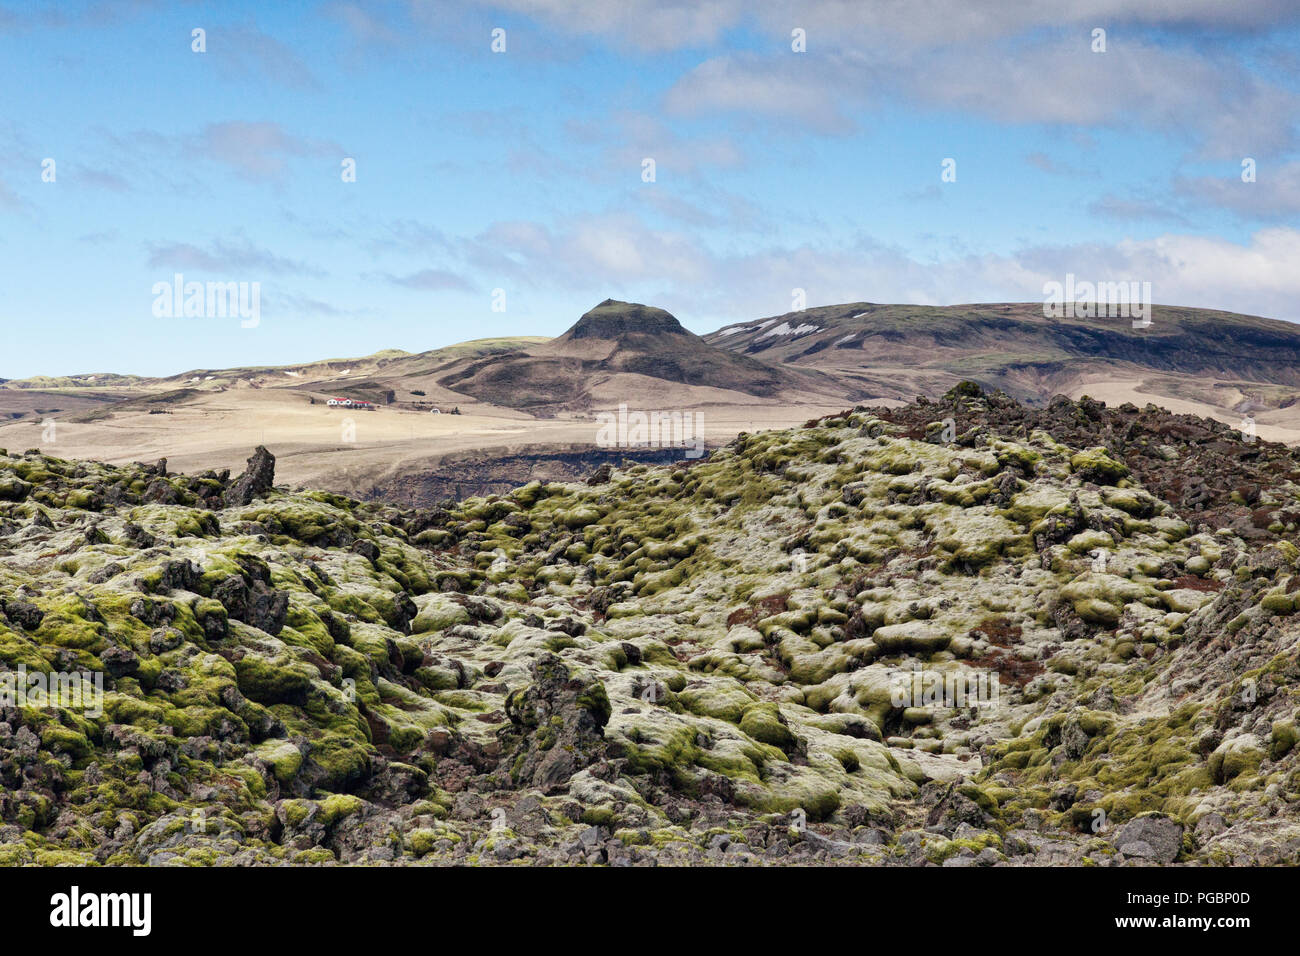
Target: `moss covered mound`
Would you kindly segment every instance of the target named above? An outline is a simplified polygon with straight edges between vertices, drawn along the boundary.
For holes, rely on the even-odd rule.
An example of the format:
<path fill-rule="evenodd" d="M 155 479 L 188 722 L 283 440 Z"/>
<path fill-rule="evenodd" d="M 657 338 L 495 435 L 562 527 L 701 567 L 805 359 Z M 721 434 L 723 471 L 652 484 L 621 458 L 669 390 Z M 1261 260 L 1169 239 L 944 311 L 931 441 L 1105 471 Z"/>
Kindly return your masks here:
<path fill-rule="evenodd" d="M 790 430 L 743 435 L 702 462 L 615 469 L 597 484 L 537 483 L 424 511 L 274 487 L 267 455 L 255 454 L 245 475 L 174 476 L 163 463 L 122 467 L 0 452 L 0 863 L 150 864 L 821 862 L 952 865 L 1168 861 L 1295 862 L 1300 852 L 1296 594 L 1300 463 L 1289 449 L 1235 438 L 1218 425 L 1156 411 L 1061 400 L 1037 411 L 971 386 L 898 410 L 859 408 Z"/>

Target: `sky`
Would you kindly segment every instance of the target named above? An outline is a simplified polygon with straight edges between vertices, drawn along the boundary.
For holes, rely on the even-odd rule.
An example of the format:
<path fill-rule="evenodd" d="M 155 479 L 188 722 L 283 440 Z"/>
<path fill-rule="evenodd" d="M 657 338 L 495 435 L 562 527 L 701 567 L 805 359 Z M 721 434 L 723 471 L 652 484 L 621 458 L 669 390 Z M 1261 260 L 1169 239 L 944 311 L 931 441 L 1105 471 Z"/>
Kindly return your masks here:
<path fill-rule="evenodd" d="M 663 306 L 695 332 L 791 311 L 800 289 L 808 306 L 860 301 L 935 304 L 1042 300 L 1046 282 L 1150 281 L 1154 301 L 1300 320 L 1300 4 L 1292 0 L 680 0 L 446 0 L 442 2 L 0 2 L 0 378 L 113 372 L 164 376 L 193 369 L 288 364 L 399 348 L 415 352 L 491 335 L 557 335 L 607 296 Z M 256 321 L 221 313 L 164 314 L 158 291 L 180 274 L 184 283 L 244 283 L 259 294 Z"/>

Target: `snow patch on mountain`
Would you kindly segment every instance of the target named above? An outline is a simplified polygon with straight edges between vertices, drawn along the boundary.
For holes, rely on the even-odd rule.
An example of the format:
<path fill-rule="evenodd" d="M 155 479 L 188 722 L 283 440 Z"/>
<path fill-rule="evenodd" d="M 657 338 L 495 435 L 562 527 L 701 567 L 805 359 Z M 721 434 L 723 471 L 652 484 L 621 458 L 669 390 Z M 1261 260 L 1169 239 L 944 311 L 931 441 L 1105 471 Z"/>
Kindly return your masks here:
<path fill-rule="evenodd" d="M 777 326 L 767 331 L 757 338 L 760 340 L 773 336 L 797 336 L 804 335 L 821 330 L 820 326 L 807 324 L 803 324 L 793 327 L 787 322 L 782 322 Z"/>

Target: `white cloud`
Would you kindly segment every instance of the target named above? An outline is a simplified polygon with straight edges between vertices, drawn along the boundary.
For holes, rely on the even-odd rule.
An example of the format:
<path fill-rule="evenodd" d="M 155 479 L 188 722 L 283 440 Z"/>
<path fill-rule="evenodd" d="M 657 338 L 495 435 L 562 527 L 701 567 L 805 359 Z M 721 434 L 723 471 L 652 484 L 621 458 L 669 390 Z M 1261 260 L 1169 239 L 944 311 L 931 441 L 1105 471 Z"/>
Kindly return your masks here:
<path fill-rule="evenodd" d="M 481 268 L 507 275 L 528 285 L 551 285 L 593 288 L 593 277 L 600 276 L 598 282 L 624 283 L 665 279 L 685 283 L 701 283 L 708 280 L 708 266 L 697 243 L 682 234 L 647 229 L 631 216 L 576 217 L 564 230 L 554 230 L 534 222 L 497 222 L 477 238 L 467 243 L 467 257 Z"/>
<path fill-rule="evenodd" d="M 385 273 L 384 278 L 393 284 L 412 289 L 427 291 L 473 291 L 473 287 L 461 276 L 451 271 L 437 268 L 427 268 L 410 274 L 401 276 Z"/>
<path fill-rule="evenodd" d="M 860 59 L 838 55 L 808 59 L 793 56 L 776 59 L 751 53 L 718 56 L 706 61 L 682 76 L 666 95 L 664 106 L 670 113 L 687 114 L 715 111 L 740 111 L 787 117 L 823 132 L 849 132 L 853 125 L 842 110 L 846 100 L 859 104 L 866 98 L 862 93 L 875 85 L 867 81 L 871 69 Z"/>
<path fill-rule="evenodd" d="M 914 56 L 902 48 L 875 46 L 869 55 L 829 53 L 823 56 L 729 54 L 711 59 L 682 76 L 665 96 L 665 107 L 672 112 L 722 111 L 786 116 L 819 131 L 848 131 L 853 125 L 844 118 L 880 99 L 928 108 L 977 114 L 997 122 L 1155 130 L 1172 134 L 1190 133 L 1206 155 L 1225 157 L 1282 152 L 1296 145 L 1300 95 L 1264 81 L 1228 57 L 1146 43 L 1136 39 L 1112 40 L 1106 53 L 1092 53 L 1086 32 L 1075 36 L 996 46 L 968 42 Z"/>
<path fill-rule="evenodd" d="M 716 112 L 787 117 L 819 132 L 849 131 L 858 111 L 894 97 L 916 106 L 973 112 L 1000 122 L 1152 129 L 1175 135 L 1188 132 L 1206 156 L 1280 154 L 1296 146 L 1300 98 L 1285 86 L 1270 82 L 1250 54 L 1221 42 L 1230 35 L 1251 40 L 1300 22 L 1300 6 L 1290 0 L 1227 4 L 1214 0 L 1019 0 L 807 0 L 796 5 L 780 2 L 621 0 L 488 0 L 478 5 L 525 14 L 564 34 L 620 43 L 648 52 L 713 47 L 732 29 L 756 30 L 770 45 L 712 56 L 683 74 L 665 96 L 664 107 L 674 116 Z M 789 35 L 796 26 L 807 31 L 807 54 L 793 54 Z M 1092 29 L 1107 30 L 1107 53 L 1092 53 Z"/>
<path fill-rule="evenodd" d="M 1109 193 L 1089 204 L 1088 209 L 1092 214 L 1123 221 L 1164 221 L 1187 225 L 1186 218 L 1175 210 L 1155 201 L 1139 197 L 1123 197 Z"/>
<path fill-rule="evenodd" d="M 795 8 L 783 3 L 761 3 L 759 17 L 772 33 L 785 37 L 793 25 L 806 28 L 810 52 L 817 44 L 854 46 L 867 49 L 905 51 L 997 40 L 1048 30 L 1075 30 L 1086 38 L 1092 27 L 1109 28 L 1111 32 L 1122 36 L 1121 26 L 1132 25 L 1172 28 L 1211 27 L 1222 33 L 1250 32 L 1300 21 L 1300 12 L 1290 0 L 1271 0 L 1229 5 L 1216 0 L 1076 0 L 1066 4 L 1056 0 L 880 0 L 868 4 L 855 0 L 806 0 Z"/>
<path fill-rule="evenodd" d="M 318 275 L 319 271 L 306 263 L 277 255 L 270 251 L 256 246 L 245 238 L 231 241 L 218 240 L 205 247 L 186 242 L 166 242 L 149 244 L 148 267 L 155 268 L 197 269 L 219 274 L 232 273 L 247 274 L 297 274 Z"/>
<path fill-rule="evenodd" d="M 723 32 L 736 24 L 745 8 L 741 0 L 574 0 L 492 0 L 487 6 L 529 15 L 571 35 L 611 38 L 641 50 L 656 52 L 707 45 L 717 41 Z"/>
<path fill-rule="evenodd" d="M 302 89 L 317 88 L 318 82 L 308 65 L 287 46 L 275 38 L 252 27 L 239 27 L 215 31 L 212 41 L 222 54 L 216 59 L 221 68 L 239 77 L 261 82 L 271 79 L 291 87 Z"/>
<path fill-rule="evenodd" d="M 1133 41 L 1112 43 L 1106 54 L 1091 53 L 1085 38 L 1058 40 L 1026 48 L 1012 55 L 990 55 L 990 51 L 967 46 L 950 52 L 923 70 L 898 70 L 899 91 L 909 99 L 942 108 L 958 108 L 1004 122 L 1156 129 L 1167 133 L 1199 133 L 1205 153 L 1217 156 L 1237 156 L 1288 149 L 1296 142 L 1295 118 L 1300 115 L 1300 96 L 1257 78 L 1229 58 Z"/>
<path fill-rule="evenodd" d="M 275 122 L 254 122 L 231 121 L 209 124 L 187 144 L 187 151 L 193 155 L 199 155 L 229 167 L 245 178 L 255 181 L 274 181 L 283 179 L 289 171 L 290 159 L 332 156 L 340 158 L 348 154 L 337 144 L 301 137 L 291 133 Z"/>
<path fill-rule="evenodd" d="M 729 139 L 721 136 L 685 137 L 678 134 L 661 121 L 643 113 L 624 113 L 614 118 L 620 132 L 621 145 L 611 151 L 611 161 L 626 166 L 639 180 L 643 158 L 653 158 L 656 164 L 656 175 L 692 175 L 706 167 L 732 167 L 742 164 L 741 150 Z"/>
<path fill-rule="evenodd" d="M 1287 226 L 1260 230 L 1244 245 L 1217 238 L 1180 235 L 1167 235 L 1141 242 L 1127 241 L 1119 244 L 1119 252 L 1128 258 L 1136 278 L 1149 272 L 1159 301 L 1176 302 L 1239 311 L 1251 311 L 1299 321 L 1300 272 L 1294 265 L 1300 258 L 1300 231 Z"/>
<path fill-rule="evenodd" d="M 1178 192 L 1202 202 L 1229 209 L 1245 216 L 1273 219 L 1300 215 L 1300 160 L 1279 165 L 1263 164 L 1256 167 L 1256 182 L 1243 182 L 1238 170 L 1234 175 L 1222 177 L 1197 177 L 1180 180 L 1177 185 Z"/>
<path fill-rule="evenodd" d="M 1005 39 L 1038 31 L 1131 25 L 1170 28 L 1207 27 L 1222 33 L 1254 32 L 1300 22 L 1300 11 L 1291 0 L 1254 0 L 1248 3 L 1226 4 L 1219 0 L 1077 0 L 1064 4 L 1057 0 L 808 0 L 795 4 L 774 0 L 618 0 L 478 0 L 470 5 L 523 13 L 571 35 L 607 38 L 650 52 L 696 47 L 713 43 L 730 30 L 756 22 L 768 36 L 788 49 L 791 28 L 800 27 L 807 31 L 809 50 L 854 47 L 871 50 L 912 51 L 955 44 Z"/>
<path fill-rule="evenodd" d="M 1300 321 L 1300 229 L 1264 228 L 1244 243 L 1176 233 L 1115 243 L 1027 247 L 1013 254 L 976 254 L 926 261 L 865 236 L 838 246 L 773 246 L 746 252 L 716 251 L 686 233 L 650 229 L 632 217 L 577 218 L 561 231 L 523 222 L 497 224 L 469 243 L 482 260 L 491 248 L 504 275 L 532 286 L 547 286 L 575 297 L 600 296 L 612 288 L 631 291 L 665 307 L 698 329 L 789 311 L 792 288 L 806 289 L 810 305 L 866 301 L 929 304 L 1042 300 L 1044 282 L 1062 281 L 1068 272 L 1088 281 L 1150 281 L 1156 302 L 1255 314 Z"/>

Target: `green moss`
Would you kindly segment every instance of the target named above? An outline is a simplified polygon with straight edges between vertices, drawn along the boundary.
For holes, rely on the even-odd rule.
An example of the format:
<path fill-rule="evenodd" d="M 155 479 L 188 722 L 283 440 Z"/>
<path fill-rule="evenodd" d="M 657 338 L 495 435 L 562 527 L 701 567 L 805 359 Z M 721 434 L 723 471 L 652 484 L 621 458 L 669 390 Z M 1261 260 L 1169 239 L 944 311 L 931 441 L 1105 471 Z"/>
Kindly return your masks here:
<path fill-rule="evenodd" d="M 1074 454 L 1070 460 L 1071 470 L 1085 480 L 1111 486 L 1128 475 L 1129 471 L 1126 466 L 1112 458 L 1103 447 L 1096 447 Z"/>
<path fill-rule="evenodd" d="M 320 785 L 329 790 L 344 790 L 364 777 L 371 763 L 367 749 L 359 740 L 335 734 L 328 734 L 313 741 L 309 755 L 312 762 L 324 773 Z"/>
<path fill-rule="evenodd" d="M 587 684 L 578 695 L 575 702 L 578 706 L 593 713 L 599 725 L 606 724 L 612 712 L 612 708 L 604 684 L 598 681 L 594 681 Z"/>
<path fill-rule="evenodd" d="M 286 657 L 270 659 L 253 654 L 247 654 L 234 663 L 240 691 L 250 699 L 263 704 L 304 703 L 315 673 L 306 666 Z"/>
<path fill-rule="evenodd" d="M 289 741 L 281 740 L 272 740 L 264 743 L 255 749 L 256 756 L 267 763 L 277 781 L 283 786 L 287 785 L 295 778 L 303 763 L 303 757 L 299 749 Z"/>
<path fill-rule="evenodd" d="M 1293 720 L 1273 721 L 1270 735 L 1269 756 L 1271 760 L 1280 760 L 1292 750 L 1300 739 L 1296 724 Z"/>
<path fill-rule="evenodd" d="M 946 839 L 942 838 L 927 839 L 923 844 L 923 851 L 927 859 L 934 863 L 939 864 L 965 850 L 976 855 L 986 848 L 991 847 L 1000 852 L 1002 848 L 1001 838 L 996 833 L 986 832 L 971 838 Z"/>
<path fill-rule="evenodd" d="M 1258 770 L 1265 756 L 1263 749 L 1251 737 L 1238 737 L 1223 744 L 1210 755 L 1208 761 L 1208 770 L 1216 783 L 1226 783 L 1241 777 L 1252 777 Z"/>
<path fill-rule="evenodd" d="M 408 850 L 417 857 L 423 856 L 433 851 L 436 844 L 443 838 L 439 831 L 428 828 L 418 828 L 407 833 L 405 839 Z"/>
<path fill-rule="evenodd" d="M 739 725 L 741 731 L 756 740 L 777 747 L 786 752 L 791 752 L 797 747 L 797 739 L 783 719 L 777 705 L 769 703 L 757 703 L 748 707 L 744 712 Z"/>
<path fill-rule="evenodd" d="M 603 826 L 612 829 L 616 827 L 617 816 L 612 808 L 600 806 L 588 807 L 583 810 L 581 816 L 581 821 L 591 826 Z"/>
<path fill-rule="evenodd" d="M 735 724 L 739 723 L 746 709 L 755 702 L 755 698 L 735 680 L 701 682 L 685 687 L 677 694 L 677 698 L 683 707 L 695 714 L 723 720 Z"/>
<path fill-rule="evenodd" d="M 1263 608 L 1273 614 L 1283 616 L 1292 614 L 1295 610 L 1295 599 L 1293 595 L 1277 592 L 1271 592 L 1263 597 L 1260 603 Z"/>
<path fill-rule="evenodd" d="M 358 797 L 348 794 L 332 794 L 321 801 L 318 819 L 327 826 L 332 826 L 340 820 L 360 811 L 364 804 Z"/>
<path fill-rule="evenodd" d="M 468 624 L 471 620 L 468 612 L 463 605 L 444 594 L 436 594 L 423 596 L 417 603 L 419 611 L 411 626 L 412 634 L 421 634 L 442 631 L 449 627 L 461 624 Z"/>
<path fill-rule="evenodd" d="M 281 807 L 286 825 L 295 828 L 302 826 L 314 812 L 318 810 L 317 804 L 313 801 L 302 799 L 289 799 L 282 802 Z"/>

